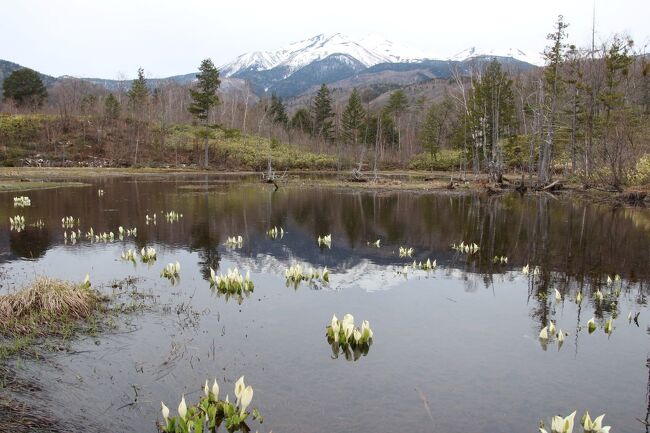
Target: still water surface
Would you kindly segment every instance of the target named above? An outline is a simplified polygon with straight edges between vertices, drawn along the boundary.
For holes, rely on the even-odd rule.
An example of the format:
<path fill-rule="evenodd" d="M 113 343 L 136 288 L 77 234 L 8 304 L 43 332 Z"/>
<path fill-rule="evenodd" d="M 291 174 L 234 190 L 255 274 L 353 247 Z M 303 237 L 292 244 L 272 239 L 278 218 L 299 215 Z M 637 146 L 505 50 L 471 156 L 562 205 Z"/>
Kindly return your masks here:
<path fill-rule="evenodd" d="M 152 294 L 155 300 L 147 310 L 119 318 L 117 330 L 73 342 L 72 352 L 55 354 L 42 361 L 24 360 L 14 365 L 20 376 L 37 379 L 44 390 L 30 401 L 69 421 L 76 431 L 154 432 L 162 399 L 175 411 L 181 393 L 196 401 L 205 378 L 216 378 L 232 398 L 234 381 L 243 373 L 255 390 L 253 403 L 266 418 L 259 431 L 298 433 L 323 432 L 535 432 L 539 419 L 586 408 L 593 414 L 607 413 L 606 422 L 619 432 L 648 431 L 638 419 L 647 419 L 650 356 L 647 301 L 650 257 L 650 212 L 645 209 L 617 209 L 548 196 L 496 196 L 369 192 L 294 187 L 277 190 L 239 178 L 210 176 L 98 179 L 88 187 L 29 192 L 32 207 L 15 210 L 12 194 L 0 194 L 0 293 L 12 292 L 38 274 L 81 281 L 88 271 L 94 286 L 110 293 L 110 282 L 136 276 L 138 290 Z M 333 356 L 324 334 L 333 313 L 369 320 L 375 335 L 369 353 L 355 361 Z M 250 273 L 256 288 L 248 298 L 236 299 L 216 295 L 208 286 L 209 267 L 223 273 L 235 266 Z M 82 234 L 91 227 L 97 232 L 137 227 L 137 237 L 111 243 L 64 243 L 61 217 L 80 218 Z M 286 286 L 283 270 L 294 263 L 330 270 L 330 284 Z M 122 251 L 153 245 L 159 256 L 153 265 L 120 261 Z M 554 340 L 545 347 L 536 337 L 550 319 L 569 334 L 561 348 Z M 8 217 L 22 213 L 28 224 L 42 218 L 45 227 L 10 233 Z M 436 272 L 411 271 L 405 276 L 398 274 L 405 263 L 437 259 Z M 179 260 L 182 278 L 176 286 L 159 276 L 164 265 Z M 463 241 L 478 243 L 481 252 L 473 256 L 455 253 L 449 245 Z M 233 249 L 224 246 L 227 236 L 243 235 L 243 248 Z M 273 240 L 265 233 L 271 226 L 284 227 L 285 237 Z M 317 246 L 316 237 L 332 233 L 332 248 Z M 414 247 L 413 260 L 398 257 L 399 246 Z M 178 222 L 166 222 L 163 213 L 171 210 L 184 214 Z M 594 316 L 599 328 L 590 336 L 585 323 Z M 608 336 L 601 327 L 614 316 L 614 331 Z M 627 320 L 628 312 L 640 312 L 638 325 Z M 508 264 L 493 264 L 493 256 L 508 256 Z M 617 274 L 623 279 L 608 286 L 606 277 Z M 156 214 L 156 224 L 145 224 L 145 216 Z M 599 289 L 606 297 L 601 303 L 592 294 Z M 580 306 L 574 301 L 578 290 L 585 296 Z M 532 267 L 528 278 L 520 272 L 527 263 Z M 366 244 L 381 238 L 381 249 Z M 555 288 L 564 300 L 555 301 Z"/>

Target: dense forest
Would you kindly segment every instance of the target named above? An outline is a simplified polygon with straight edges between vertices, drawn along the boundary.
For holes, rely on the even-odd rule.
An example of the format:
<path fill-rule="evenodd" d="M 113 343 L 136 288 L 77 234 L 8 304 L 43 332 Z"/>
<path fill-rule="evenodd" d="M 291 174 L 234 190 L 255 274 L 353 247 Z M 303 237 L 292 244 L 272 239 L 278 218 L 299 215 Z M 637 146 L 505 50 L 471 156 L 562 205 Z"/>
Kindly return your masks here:
<path fill-rule="evenodd" d="M 505 173 L 515 173 L 543 186 L 559 176 L 584 184 L 622 191 L 626 186 L 650 183 L 650 57 L 637 49 L 632 40 L 619 34 L 598 45 L 592 40 L 586 49 L 570 43 L 566 24 L 560 15 L 548 37 L 544 66 L 524 71 L 510 70 L 496 60 L 478 63 L 469 73 L 454 72 L 451 77 L 394 89 L 383 98 L 381 88 L 360 86 L 339 99 L 333 96 L 338 90 L 324 85 L 302 105 L 286 101 L 274 94 L 260 98 L 245 88 L 221 89 L 218 71 L 208 59 L 202 63 L 196 82 L 186 86 L 171 82 L 148 83 L 144 70 L 138 70 L 138 77 L 111 91 L 76 78 L 59 79 L 46 89 L 36 72 L 26 69 L 15 71 L 4 80 L 0 121 L 0 155 L 5 165 L 190 166 L 211 168 L 265 170 L 270 164 L 275 168 L 331 169 L 368 171 L 388 169 L 450 170 L 461 178 L 468 173 L 484 173 L 497 183 Z M 423 91 L 435 87 L 435 92 Z"/>

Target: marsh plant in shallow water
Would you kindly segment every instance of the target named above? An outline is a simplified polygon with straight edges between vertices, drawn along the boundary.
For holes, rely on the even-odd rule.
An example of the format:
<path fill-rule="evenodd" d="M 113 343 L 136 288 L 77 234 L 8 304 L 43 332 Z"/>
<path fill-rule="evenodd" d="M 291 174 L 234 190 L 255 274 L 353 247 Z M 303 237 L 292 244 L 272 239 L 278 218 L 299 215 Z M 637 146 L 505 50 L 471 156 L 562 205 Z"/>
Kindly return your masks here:
<path fill-rule="evenodd" d="M 531 265 L 527 264 L 526 265 L 522 267 L 522 274 L 525 276 L 529 276 L 531 272 L 530 266 Z M 535 266 L 532 271 L 532 273 L 535 277 L 536 276 L 540 274 L 540 270 L 539 266 Z"/>
<path fill-rule="evenodd" d="M 170 263 L 164 267 L 161 273 L 161 277 L 167 278 L 173 283 L 177 282 L 180 277 L 179 271 L 180 273 L 180 264 L 177 260 L 175 263 Z"/>
<path fill-rule="evenodd" d="M 72 245 L 76 244 L 77 240 L 80 238 L 80 234 L 79 234 L 73 230 L 69 233 L 69 235 L 67 231 L 64 231 L 64 243 L 68 245 L 68 242 Z"/>
<path fill-rule="evenodd" d="M 141 250 L 141 258 L 142 262 L 147 263 L 151 263 L 155 261 L 157 257 L 156 254 L 156 250 L 152 247 L 143 247 Z"/>
<path fill-rule="evenodd" d="M 554 416 L 551 421 L 550 431 L 546 429 L 543 421 L 540 421 L 539 426 L 539 433 L 573 433 L 576 411 L 565 417 L 559 416 Z M 584 433 L 609 433 L 612 426 L 604 426 L 602 425 L 605 415 L 603 414 L 592 420 L 587 410 L 580 421 Z"/>
<path fill-rule="evenodd" d="M 29 207 L 31 204 L 30 198 L 25 196 L 22 196 L 18 197 L 14 197 L 13 200 L 14 207 L 21 207 L 19 208 Z"/>
<path fill-rule="evenodd" d="M 329 248 L 331 248 L 332 239 L 331 234 L 327 234 L 329 235 L 319 236 L 318 235 L 317 242 L 319 246 L 326 246 Z"/>
<path fill-rule="evenodd" d="M 170 212 L 165 213 L 165 218 L 167 221 L 168 222 L 178 222 L 183 216 L 183 214 L 178 213 L 174 211 L 170 211 Z"/>
<path fill-rule="evenodd" d="M 465 242 L 461 240 L 461 243 L 457 245 L 458 244 L 452 244 L 451 247 L 454 250 L 458 252 L 468 254 L 468 255 L 475 254 L 480 250 L 480 247 L 475 243 L 469 243 L 465 244 Z"/>
<path fill-rule="evenodd" d="M 274 227 L 268 230 L 266 234 L 274 240 L 279 238 L 282 239 L 284 235 L 284 231 L 282 227 L 278 229 L 275 225 Z"/>
<path fill-rule="evenodd" d="M 161 401 L 163 423 L 158 425 L 160 431 L 168 433 L 190 433 L 215 432 L 223 423 L 229 432 L 238 431 L 247 432 L 251 430 L 246 424 L 246 420 L 250 417 L 262 423 L 263 419 L 256 407 L 251 412 L 247 411 L 252 402 L 254 392 L 251 386 L 245 386 L 243 375 L 235 384 L 234 390 L 236 399 L 235 403 L 231 403 L 227 394 L 224 400 L 219 399 L 219 387 L 215 379 L 211 387 L 206 379 L 203 391 L 204 395 L 197 404 L 188 406 L 183 395 L 177 409 L 178 415 L 170 417 L 170 409 Z"/>
<path fill-rule="evenodd" d="M 121 253 L 121 259 L 127 261 L 131 261 L 135 266 L 136 262 L 136 254 L 135 250 L 131 249 L 128 250 Z"/>
<path fill-rule="evenodd" d="M 79 219 L 75 220 L 73 216 L 66 216 L 68 217 L 63 217 L 61 220 L 62 224 L 62 228 L 69 229 L 71 229 L 75 227 L 75 225 L 79 225 L 80 221 Z"/>
<path fill-rule="evenodd" d="M 24 216 L 19 215 L 12 217 L 9 218 L 10 224 L 10 230 L 13 231 L 20 232 L 24 230 L 25 228 L 25 220 Z"/>
<path fill-rule="evenodd" d="M 37 221 L 31 224 L 30 225 L 30 226 L 35 228 L 40 229 L 44 228 L 45 226 L 44 222 L 40 219 L 37 220 Z"/>
<path fill-rule="evenodd" d="M 398 251 L 400 259 L 401 258 L 408 257 L 412 257 L 414 250 L 412 247 L 402 247 L 400 246 Z"/>
<path fill-rule="evenodd" d="M 372 242 L 368 241 L 367 244 L 369 246 L 375 246 L 376 248 L 380 248 L 381 240 L 382 239 L 377 239 L 376 241 Z"/>
<path fill-rule="evenodd" d="M 412 268 L 415 270 L 419 269 L 422 270 L 428 271 L 432 271 L 436 270 L 437 266 L 437 262 L 435 259 L 432 263 L 428 257 L 427 260 L 424 264 L 422 261 L 418 262 L 414 260 L 412 264 Z"/>
<path fill-rule="evenodd" d="M 157 220 L 156 219 L 156 214 L 154 213 L 151 217 L 147 214 L 145 217 L 145 221 L 146 225 L 149 225 L 151 223 L 154 225 L 156 225 Z"/>
<path fill-rule="evenodd" d="M 508 257 L 504 256 L 494 256 L 493 261 L 494 264 L 500 264 L 504 265 L 508 263 Z"/>
<path fill-rule="evenodd" d="M 217 275 L 214 269 L 210 268 L 210 277 L 209 279 L 211 288 L 214 288 L 220 292 L 226 294 L 236 294 L 240 295 L 245 294 L 254 290 L 254 285 L 250 277 L 249 271 L 247 271 L 246 275 L 242 276 L 238 269 L 239 268 L 230 269 L 224 274 Z"/>
<path fill-rule="evenodd" d="M 232 248 L 242 248 L 243 244 L 243 236 L 239 235 L 237 236 L 228 237 L 225 243 L 226 246 Z"/>
<path fill-rule="evenodd" d="M 294 264 L 285 270 L 285 277 L 287 282 L 287 286 L 292 284 L 296 288 L 302 281 L 313 282 L 319 282 L 329 283 L 329 272 L 326 266 L 321 272 L 320 272 L 311 267 L 308 271 L 298 264 Z"/>
<path fill-rule="evenodd" d="M 549 324 L 543 328 L 541 330 L 539 334 L 539 341 L 545 351 L 549 343 L 555 340 L 558 344 L 558 350 L 562 347 L 565 337 L 569 335 L 567 332 L 561 329 L 557 329 L 553 321 L 549 321 Z"/>
<path fill-rule="evenodd" d="M 128 229 L 124 229 L 124 227 L 120 226 L 118 228 L 118 235 L 120 240 L 122 240 L 126 237 L 137 237 L 137 228 Z"/>
<path fill-rule="evenodd" d="M 326 333 L 327 341 L 331 346 L 334 359 L 338 358 L 339 352 L 343 353 L 346 359 L 355 361 L 359 359 L 361 355 L 366 356 L 372 343 L 373 334 L 368 321 L 364 320 L 360 328 L 355 327 L 354 322 L 354 317 L 350 314 L 345 314 L 343 320 L 339 320 L 334 314 L 330 323 L 326 328 Z"/>
<path fill-rule="evenodd" d="M 100 197 L 104 196 L 104 190 L 102 189 L 98 189 L 97 192 L 98 196 Z"/>

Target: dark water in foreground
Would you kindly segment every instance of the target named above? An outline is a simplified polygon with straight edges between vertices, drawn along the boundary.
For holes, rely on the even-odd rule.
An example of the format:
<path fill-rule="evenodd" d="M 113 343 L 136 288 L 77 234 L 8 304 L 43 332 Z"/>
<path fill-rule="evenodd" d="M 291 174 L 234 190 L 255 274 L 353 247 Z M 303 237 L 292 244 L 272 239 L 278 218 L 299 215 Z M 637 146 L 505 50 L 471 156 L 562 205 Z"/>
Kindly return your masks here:
<path fill-rule="evenodd" d="M 14 364 L 20 376 L 36 379 L 44 390 L 28 399 L 84 431 L 154 432 L 162 399 L 175 411 L 182 392 L 195 401 L 206 378 L 216 378 L 232 398 L 234 381 L 243 373 L 256 392 L 252 403 L 266 416 L 263 426 L 252 423 L 253 430 L 295 433 L 324 432 L 535 432 L 538 421 L 575 410 L 607 415 L 605 420 L 616 432 L 647 431 L 639 420 L 647 419 L 650 354 L 647 297 L 650 274 L 650 211 L 643 209 L 613 209 L 562 198 L 526 196 L 487 197 L 288 188 L 274 192 L 265 185 L 232 183 L 233 178 L 178 177 L 98 180 L 91 187 L 29 192 L 32 207 L 14 210 L 12 194 L 0 194 L 0 294 L 10 291 L 39 274 L 81 281 L 88 271 L 94 286 L 110 292 L 110 281 L 137 276 L 136 288 L 156 296 L 151 309 L 121 318 L 116 331 L 73 342 L 72 353 L 54 354 L 45 361 L 23 360 Z M 357 322 L 368 319 L 376 335 L 369 353 L 356 361 L 333 357 L 324 332 L 332 314 L 353 313 Z M 212 293 L 207 280 L 210 265 L 221 273 L 232 267 L 250 271 L 256 291 L 238 302 Z M 82 232 L 138 227 L 137 237 L 109 243 L 64 243 L 61 217 L 80 218 Z M 294 263 L 330 269 L 330 285 L 286 287 L 284 269 Z M 414 259 L 398 258 L 398 246 L 413 247 L 415 260 L 437 259 L 436 272 L 410 271 L 406 277 L 396 273 Z M 122 251 L 147 245 L 156 248 L 159 259 L 151 266 L 120 261 Z M 544 349 L 536 336 L 549 319 L 569 334 L 561 348 L 554 340 Z M 46 226 L 17 233 L 9 230 L 8 217 L 22 213 L 28 225 L 41 218 Z M 159 276 L 165 264 L 179 260 L 182 278 L 176 286 Z M 469 259 L 448 247 L 462 241 L 476 242 L 482 249 Z M 231 249 L 223 244 L 232 235 L 243 235 L 243 248 Z M 316 237 L 332 233 L 332 249 L 317 246 Z M 265 232 L 274 225 L 286 231 L 284 238 L 273 240 Z M 184 215 L 178 222 L 167 222 L 161 213 L 174 210 Z M 612 316 L 615 330 L 608 336 L 601 327 Z M 599 328 L 590 336 L 585 325 L 593 316 Z M 626 320 L 630 312 L 641 312 L 638 326 Z M 493 264 L 494 255 L 509 257 L 506 265 Z M 145 223 L 145 216 L 158 212 L 156 225 Z M 617 274 L 623 279 L 608 286 L 606 279 Z M 599 289 L 606 298 L 598 303 L 592 294 Z M 530 263 L 532 276 L 526 277 L 520 270 Z M 574 301 L 578 290 L 585 296 L 580 306 Z M 366 245 L 381 238 L 381 248 Z M 540 274 L 532 277 L 533 266 L 540 266 Z M 564 300 L 553 299 L 556 288 Z"/>

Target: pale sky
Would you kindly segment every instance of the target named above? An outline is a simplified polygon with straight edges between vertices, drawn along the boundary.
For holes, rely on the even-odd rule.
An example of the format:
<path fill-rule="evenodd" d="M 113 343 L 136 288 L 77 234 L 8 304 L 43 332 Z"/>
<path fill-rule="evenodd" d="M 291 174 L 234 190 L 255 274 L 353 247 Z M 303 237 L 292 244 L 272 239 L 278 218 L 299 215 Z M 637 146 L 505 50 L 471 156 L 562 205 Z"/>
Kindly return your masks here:
<path fill-rule="evenodd" d="M 393 1 L 325 0 L 321 1 L 267 0 L 263 1 L 227 0 L 0 0 L 0 59 L 12 61 L 50 75 L 71 75 L 81 77 L 115 78 L 119 76 L 133 77 L 138 67 L 143 66 L 148 77 L 161 77 L 193 72 L 204 58 L 211 57 L 217 67 L 248 51 L 273 50 L 295 41 L 306 39 L 320 33 L 341 33 L 357 39 L 374 32 L 393 42 L 414 47 L 432 58 L 447 58 L 474 45 L 485 51 L 493 49 L 499 51 L 515 48 L 534 55 L 542 51 L 558 14 L 563 14 L 568 24 L 569 41 L 583 47 L 590 44 L 593 0 L 473 0 L 463 1 L 405 0 Z M 619 32 L 631 35 L 639 50 L 650 41 L 650 0 L 596 0 L 596 41 L 602 41 Z"/>

